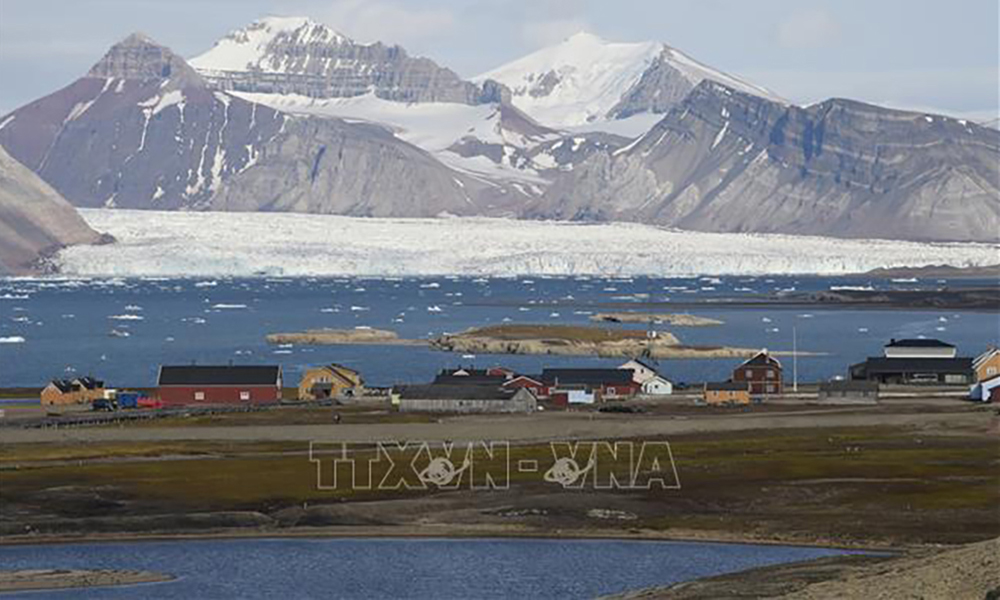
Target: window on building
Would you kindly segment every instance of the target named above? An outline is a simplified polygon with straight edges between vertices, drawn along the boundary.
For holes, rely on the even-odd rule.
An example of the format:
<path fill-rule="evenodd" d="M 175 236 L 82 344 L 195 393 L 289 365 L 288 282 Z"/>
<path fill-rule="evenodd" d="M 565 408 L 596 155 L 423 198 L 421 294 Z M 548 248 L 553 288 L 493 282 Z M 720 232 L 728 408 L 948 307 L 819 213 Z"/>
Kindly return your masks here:
<path fill-rule="evenodd" d="M 774 370 L 769 370 L 771 369 L 767 370 L 766 375 L 768 379 L 774 379 L 776 374 Z"/>
<path fill-rule="evenodd" d="M 250 392 L 248 391 L 241 391 L 240 394 L 240 400 L 245 401 L 246 401 L 250 400 L 251 396 Z"/>
<path fill-rule="evenodd" d="M 199 401 L 204 401 L 205 399 L 205 393 L 201 391 L 199 391 L 194 393 L 194 400 Z"/>
<path fill-rule="evenodd" d="M 989 366 L 987 369 L 987 374 L 990 375 L 995 375 L 997 372 L 997 368 L 993 366 Z"/>
<path fill-rule="evenodd" d="M 772 384 L 768 384 L 766 387 L 767 392 L 770 393 L 774 393 L 775 391 L 775 386 Z"/>
<path fill-rule="evenodd" d="M 745 377 L 748 379 L 752 379 L 753 375 L 753 371 L 749 369 L 748 368 L 745 372 Z"/>

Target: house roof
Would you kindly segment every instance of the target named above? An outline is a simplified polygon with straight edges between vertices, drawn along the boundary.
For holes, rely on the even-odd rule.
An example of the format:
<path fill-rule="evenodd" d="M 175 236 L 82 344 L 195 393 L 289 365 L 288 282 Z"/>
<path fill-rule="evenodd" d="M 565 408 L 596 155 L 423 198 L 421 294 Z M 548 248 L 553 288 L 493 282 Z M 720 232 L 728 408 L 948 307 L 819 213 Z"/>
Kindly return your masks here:
<path fill-rule="evenodd" d="M 646 361 L 640 358 L 633 358 L 628 361 L 618 368 L 624 368 L 630 363 L 636 363 L 656 373 L 657 368 Z"/>
<path fill-rule="evenodd" d="M 396 391 L 401 399 L 424 400 L 434 399 L 447 400 L 510 400 L 516 392 L 497 387 L 478 385 L 430 384 L 428 385 L 406 385 L 397 387 Z"/>
<path fill-rule="evenodd" d="M 705 384 L 705 389 L 708 391 L 750 391 L 750 386 L 749 382 L 710 382 Z"/>
<path fill-rule="evenodd" d="M 541 376 L 543 381 L 561 384 L 620 384 L 631 383 L 633 375 L 630 370 L 597 368 L 581 368 L 575 369 L 568 368 L 564 369 L 544 369 Z"/>
<path fill-rule="evenodd" d="M 819 386 L 819 390 L 829 392 L 833 391 L 842 392 L 867 392 L 878 391 L 879 386 L 877 382 L 858 380 L 841 380 L 837 381 L 820 382 Z"/>
<path fill-rule="evenodd" d="M 496 386 L 501 384 L 508 379 L 503 374 L 489 375 L 485 371 L 475 370 L 467 375 L 455 374 L 449 371 L 443 371 L 435 377 L 434 382 L 436 384 L 475 385 L 487 385 Z"/>
<path fill-rule="evenodd" d="M 956 373 L 967 374 L 972 371 L 972 359 L 968 357 L 942 358 L 905 358 L 869 357 L 867 361 L 854 366 L 864 368 L 867 373 L 872 374 L 917 373 Z"/>
<path fill-rule="evenodd" d="M 85 376 L 77 379 L 76 380 L 81 386 L 89 390 L 99 389 L 104 387 L 104 382 L 89 376 Z"/>
<path fill-rule="evenodd" d="M 954 345 L 935 339 L 915 338 L 917 339 L 903 339 L 899 340 L 893 339 L 884 347 L 888 348 L 900 347 L 923 348 L 955 348 Z"/>
<path fill-rule="evenodd" d="M 990 347 L 984 352 L 975 358 L 973 362 L 973 366 L 977 368 L 982 364 L 990 359 L 997 354 L 1000 353 L 1000 349 L 994 347 Z"/>
<path fill-rule="evenodd" d="M 540 385 L 544 384 L 541 375 L 514 375 L 514 376 L 506 380 L 502 384 L 503 386 L 507 386 L 514 382 L 521 380 L 526 380 Z"/>
<path fill-rule="evenodd" d="M 214 385 L 277 385 L 281 375 L 281 366 L 258 366 L 254 365 L 228 366 L 161 366 L 158 386 Z"/>
<path fill-rule="evenodd" d="M 60 379 L 56 379 L 51 381 L 51 385 L 57 388 L 60 392 L 65 393 L 73 392 L 74 384 L 72 381 Z"/>
<path fill-rule="evenodd" d="M 763 350 L 748 360 L 741 364 L 738 368 L 741 368 L 749 366 L 773 366 L 781 369 L 781 363 L 767 352 L 767 350 Z"/>

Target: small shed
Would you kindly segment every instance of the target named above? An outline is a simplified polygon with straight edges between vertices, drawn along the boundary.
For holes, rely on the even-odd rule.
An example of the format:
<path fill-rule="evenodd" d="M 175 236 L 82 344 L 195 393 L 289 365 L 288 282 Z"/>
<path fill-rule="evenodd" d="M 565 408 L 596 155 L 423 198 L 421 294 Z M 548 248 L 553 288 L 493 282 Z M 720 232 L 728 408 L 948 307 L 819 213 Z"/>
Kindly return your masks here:
<path fill-rule="evenodd" d="M 818 402 L 825 404 L 874 404 L 878 403 L 879 387 L 878 382 L 870 381 L 851 381 L 838 380 L 819 383 Z"/>
<path fill-rule="evenodd" d="M 662 396 L 671 395 L 673 391 L 673 383 L 660 375 L 656 375 L 642 383 L 642 394 L 650 396 Z"/>
<path fill-rule="evenodd" d="M 68 380 L 57 379 L 52 381 L 41 390 L 40 398 L 41 404 L 46 406 L 74 404 L 83 402 L 82 388 L 78 384 Z"/>
<path fill-rule="evenodd" d="M 709 405 L 721 405 L 732 404 L 747 405 L 751 403 L 751 386 L 750 382 L 744 381 L 732 382 L 711 382 L 705 384 L 703 398 L 705 403 Z"/>
<path fill-rule="evenodd" d="M 1000 375 L 988 380 L 980 382 L 971 387 L 969 398 L 976 401 L 987 402 L 995 401 L 1000 399 Z"/>

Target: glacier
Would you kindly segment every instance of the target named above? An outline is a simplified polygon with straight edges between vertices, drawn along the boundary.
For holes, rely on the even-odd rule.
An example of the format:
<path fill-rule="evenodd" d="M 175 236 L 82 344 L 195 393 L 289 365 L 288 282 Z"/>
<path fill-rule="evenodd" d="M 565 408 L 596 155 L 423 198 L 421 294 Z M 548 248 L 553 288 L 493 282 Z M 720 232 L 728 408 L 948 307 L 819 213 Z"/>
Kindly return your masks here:
<path fill-rule="evenodd" d="M 842 275 L 868 271 L 874 268 L 947 264 L 960 267 L 996 264 L 1000 246 L 989 244 L 955 243 L 926 243 L 763 234 L 738 234 L 691 232 L 631 223 L 594 224 L 577 222 L 530 221 L 496 218 L 383 219 L 286 213 L 167 212 L 114 209 L 80 209 L 81 214 L 92 227 L 115 236 L 117 243 L 98 246 L 76 246 L 62 250 L 52 260 L 62 276 L 100 277 L 409 276 L 510 276 L 533 275 L 570 276 L 621 276 L 770 275 L 793 274 Z"/>

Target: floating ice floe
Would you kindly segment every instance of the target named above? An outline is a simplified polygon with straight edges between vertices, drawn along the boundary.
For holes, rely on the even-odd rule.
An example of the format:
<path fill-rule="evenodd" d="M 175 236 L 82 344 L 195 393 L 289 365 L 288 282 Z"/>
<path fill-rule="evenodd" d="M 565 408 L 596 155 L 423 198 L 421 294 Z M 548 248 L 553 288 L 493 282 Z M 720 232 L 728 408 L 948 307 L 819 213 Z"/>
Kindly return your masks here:
<path fill-rule="evenodd" d="M 440 288 L 440 284 L 436 282 L 432 282 L 428 283 L 422 284 L 418 287 L 425 289 L 433 289 Z"/>
<path fill-rule="evenodd" d="M 22 344 L 26 342 L 25 338 L 21 336 L 8 336 L 6 337 L 0 337 L 0 344 Z"/>
<path fill-rule="evenodd" d="M 369 309 L 368 307 L 360 306 L 353 306 L 353 304 L 350 308 L 351 311 L 357 312 L 368 311 Z"/>
<path fill-rule="evenodd" d="M 212 306 L 213 309 L 222 310 L 227 310 L 246 309 L 248 305 L 244 304 L 235 304 L 217 303 Z"/>
<path fill-rule="evenodd" d="M 140 321 L 144 320 L 144 317 L 140 315 L 130 314 L 122 314 L 118 315 L 111 315 L 107 317 L 109 320 L 126 321 Z"/>
<path fill-rule="evenodd" d="M 443 310 L 440 306 L 434 305 L 426 307 L 428 312 L 439 313 Z"/>

